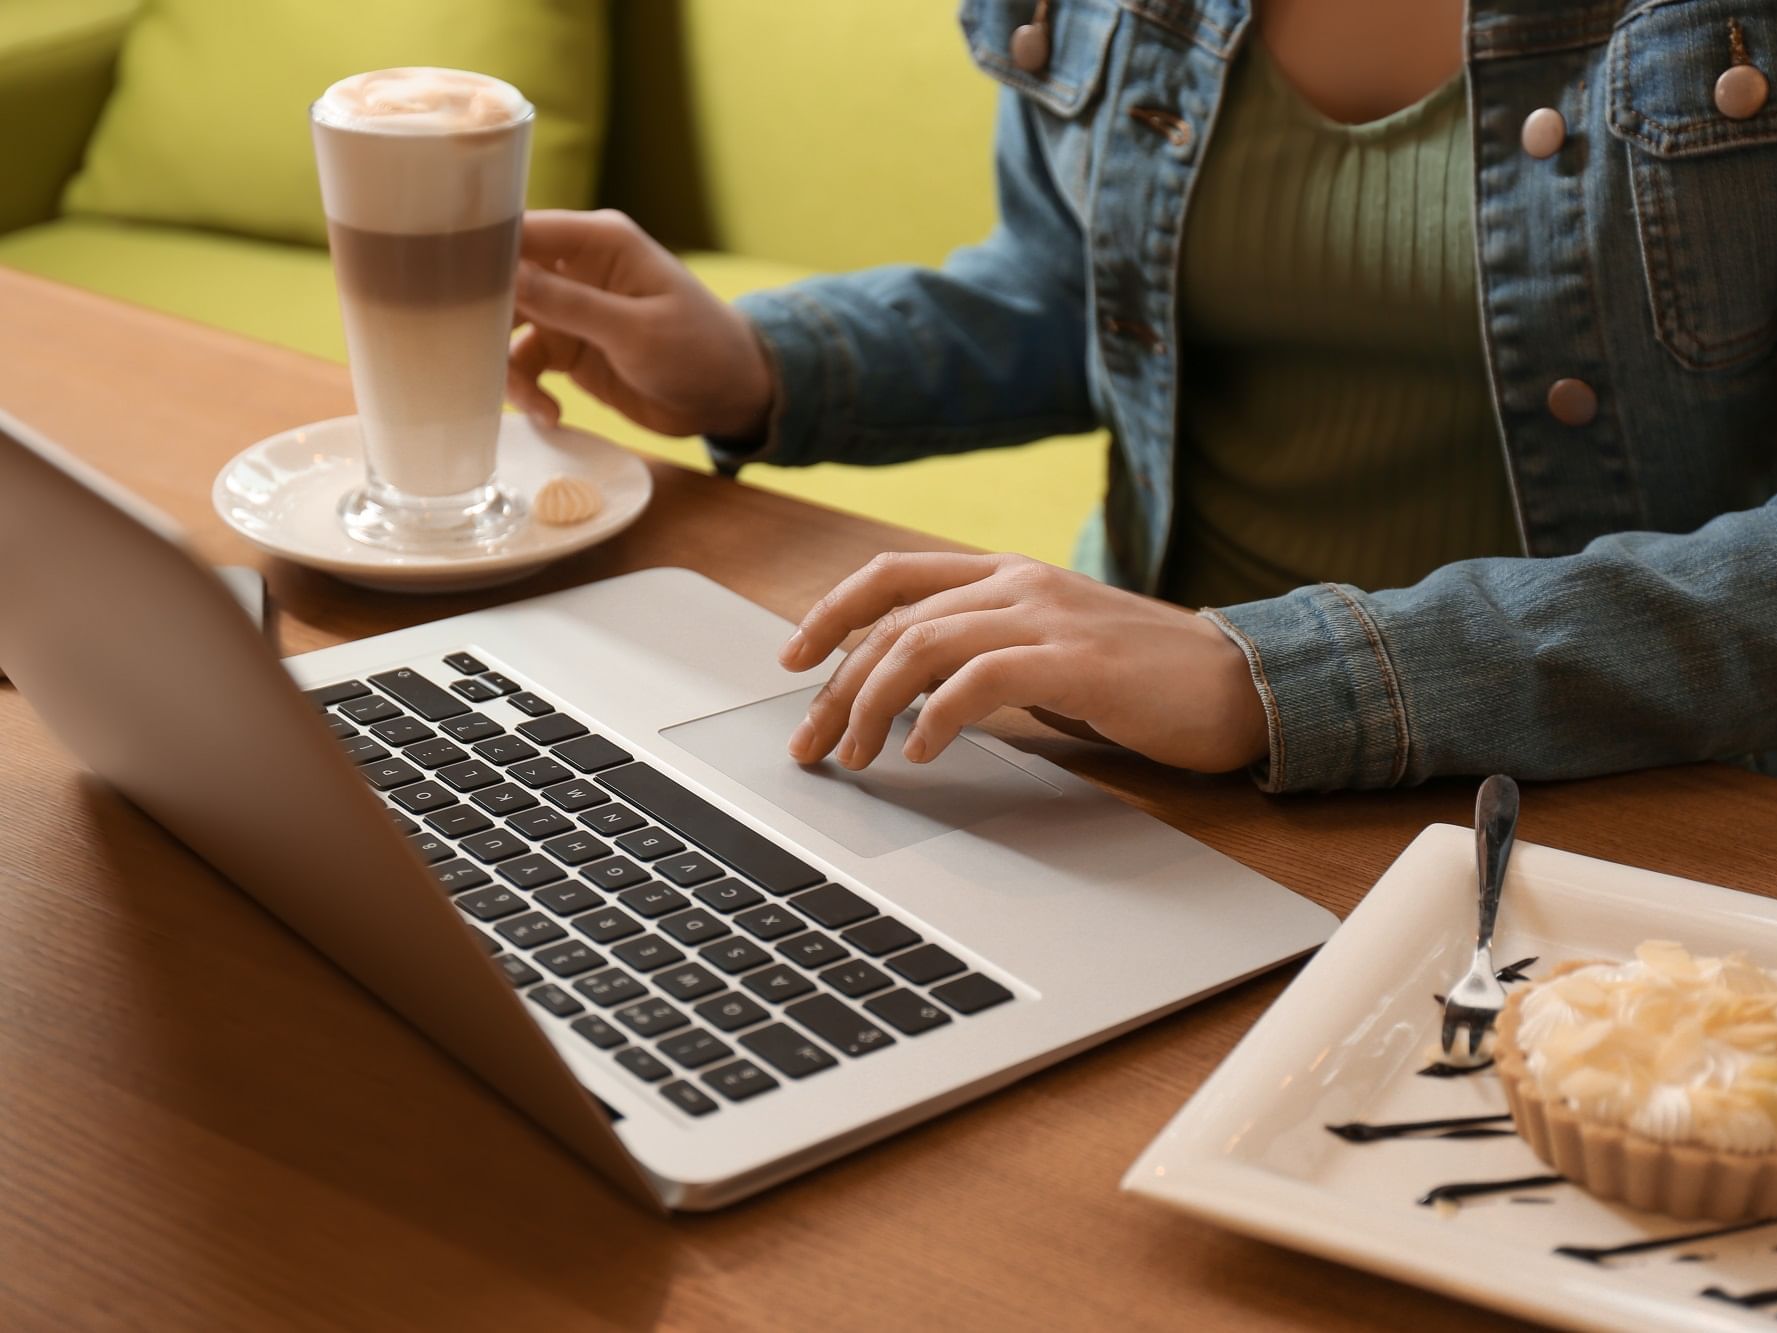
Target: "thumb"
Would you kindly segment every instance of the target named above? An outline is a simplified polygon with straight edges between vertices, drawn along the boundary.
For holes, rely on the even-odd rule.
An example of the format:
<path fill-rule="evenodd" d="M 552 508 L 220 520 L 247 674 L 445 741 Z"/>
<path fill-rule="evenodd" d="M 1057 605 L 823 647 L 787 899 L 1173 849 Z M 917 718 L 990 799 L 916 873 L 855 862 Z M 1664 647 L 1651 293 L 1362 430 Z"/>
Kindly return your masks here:
<path fill-rule="evenodd" d="M 633 313 L 630 300 L 551 271 L 529 261 L 522 261 L 518 268 L 515 299 L 518 312 L 530 322 L 571 333 L 600 348 L 622 338 L 632 329 Z"/>

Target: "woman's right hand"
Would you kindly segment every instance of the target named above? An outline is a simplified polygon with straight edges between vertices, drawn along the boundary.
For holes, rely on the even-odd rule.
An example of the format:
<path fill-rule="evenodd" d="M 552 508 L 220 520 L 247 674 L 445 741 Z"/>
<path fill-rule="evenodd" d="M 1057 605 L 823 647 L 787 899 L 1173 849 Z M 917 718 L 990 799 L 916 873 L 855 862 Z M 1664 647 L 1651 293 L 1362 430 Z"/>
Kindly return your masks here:
<path fill-rule="evenodd" d="M 704 286 L 683 264 L 621 212 L 530 211 L 524 216 L 516 301 L 517 317 L 529 325 L 512 341 L 506 395 L 519 408 L 551 425 L 560 419 L 560 404 L 537 383 L 544 371 L 565 371 L 580 386 L 642 426 L 667 435 L 707 435 L 737 439 L 764 437 L 772 408 L 772 378 L 765 352 L 747 319 Z"/>

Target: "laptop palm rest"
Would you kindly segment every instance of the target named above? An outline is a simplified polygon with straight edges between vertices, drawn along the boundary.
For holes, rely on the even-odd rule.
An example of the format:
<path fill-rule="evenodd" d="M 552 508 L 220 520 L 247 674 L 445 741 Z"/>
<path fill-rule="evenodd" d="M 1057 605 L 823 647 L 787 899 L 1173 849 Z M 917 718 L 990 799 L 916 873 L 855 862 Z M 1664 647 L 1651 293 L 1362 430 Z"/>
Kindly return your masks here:
<path fill-rule="evenodd" d="M 815 828 L 858 856 L 876 857 L 955 830 L 967 828 L 1058 795 L 1055 787 L 960 736 L 932 762 L 914 766 L 901 753 L 912 724 L 907 713 L 896 719 L 880 756 L 862 772 L 853 773 L 831 759 L 810 766 L 797 765 L 786 753 L 787 738 L 805 715 L 818 685 L 663 729 L 662 736 L 796 819 Z"/>

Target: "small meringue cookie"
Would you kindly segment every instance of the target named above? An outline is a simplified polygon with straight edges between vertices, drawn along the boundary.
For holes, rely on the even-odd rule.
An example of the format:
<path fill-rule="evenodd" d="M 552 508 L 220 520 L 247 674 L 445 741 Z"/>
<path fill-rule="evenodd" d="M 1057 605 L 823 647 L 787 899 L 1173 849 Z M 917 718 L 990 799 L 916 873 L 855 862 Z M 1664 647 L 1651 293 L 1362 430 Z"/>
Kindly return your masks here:
<path fill-rule="evenodd" d="M 603 501 L 599 491 L 590 483 L 578 478 L 559 476 L 550 480 L 539 489 L 533 501 L 533 511 L 540 522 L 553 526 L 570 526 L 584 522 L 596 515 L 602 507 Z"/>

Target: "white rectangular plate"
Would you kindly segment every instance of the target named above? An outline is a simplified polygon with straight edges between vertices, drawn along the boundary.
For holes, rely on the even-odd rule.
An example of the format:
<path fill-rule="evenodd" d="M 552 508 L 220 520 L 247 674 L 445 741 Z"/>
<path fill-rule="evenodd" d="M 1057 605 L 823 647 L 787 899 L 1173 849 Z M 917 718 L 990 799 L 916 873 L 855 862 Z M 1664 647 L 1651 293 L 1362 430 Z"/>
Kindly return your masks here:
<path fill-rule="evenodd" d="M 1740 1299 L 1777 1288 L 1777 1223 L 1683 1242 L 1717 1225 L 1683 1222 L 1600 1201 L 1569 1184 L 1515 1189 L 1470 1199 L 1453 1212 L 1417 1203 L 1428 1190 L 1448 1183 L 1503 1181 L 1552 1174 L 1515 1135 L 1346 1142 L 1325 1127 L 1349 1122 L 1386 1123 L 1504 1114 L 1504 1095 L 1491 1071 L 1449 1080 L 1418 1075 L 1435 1058 L 1441 1008 L 1433 999 L 1464 972 L 1473 944 L 1476 894 L 1474 836 L 1468 829 L 1434 824 L 1404 851 L 1341 928 L 1124 1176 L 1124 1188 L 1246 1233 L 1515 1313 L 1574 1328 L 1709 1330 L 1771 1326 L 1777 1300 L 1744 1305 L 1705 1290 Z M 1645 938 L 1673 939 L 1704 955 L 1746 949 L 1761 966 L 1777 966 L 1777 901 L 1522 843 L 1511 856 L 1494 955 L 1501 966 L 1533 955 L 1532 980 L 1566 959 L 1625 958 Z M 1557 1253 L 1558 1246 L 1599 1249 L 1671 1241 L 1592 1261 Z"/>

